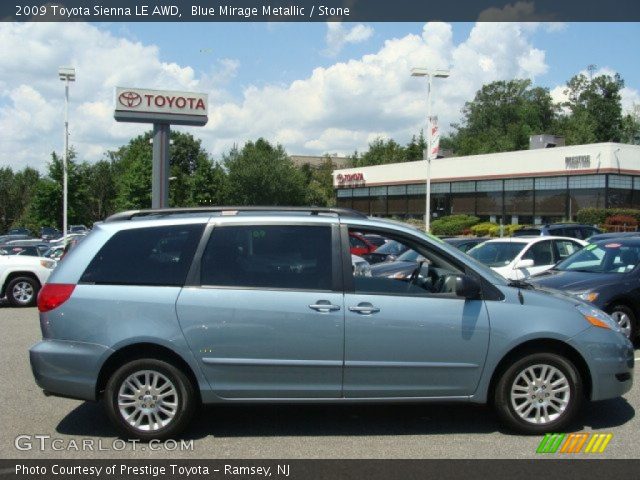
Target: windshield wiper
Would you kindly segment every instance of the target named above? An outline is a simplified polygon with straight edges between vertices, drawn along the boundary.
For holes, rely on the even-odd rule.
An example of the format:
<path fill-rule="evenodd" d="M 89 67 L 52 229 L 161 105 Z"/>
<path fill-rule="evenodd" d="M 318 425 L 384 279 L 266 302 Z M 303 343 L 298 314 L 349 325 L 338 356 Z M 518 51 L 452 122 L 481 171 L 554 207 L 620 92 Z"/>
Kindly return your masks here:
<path fill-rule="evenodd" d="M 535 289 L 535 287 L 530 283 L 524 280 L 511 280 L 508 285 L 508 286 L 522 289 Z"/>

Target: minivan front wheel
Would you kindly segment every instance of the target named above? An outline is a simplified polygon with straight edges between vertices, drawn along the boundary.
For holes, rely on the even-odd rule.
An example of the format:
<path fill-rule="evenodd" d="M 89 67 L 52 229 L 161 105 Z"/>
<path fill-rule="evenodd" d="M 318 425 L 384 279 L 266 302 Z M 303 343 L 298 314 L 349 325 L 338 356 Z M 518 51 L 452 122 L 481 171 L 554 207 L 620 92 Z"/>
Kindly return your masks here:
<path fill-rule="evenodd" d="M 107 382 L 104 398 L 107 413 L 112 421 L 127 438 L 137 438 L 145 441 L 169 438 L 178 434 L 187 426 L 194 412 L 196 397 L 193 385 L 181 370 L 166 362 L 154 359 L 138 359 L 119 367 Z"/>
<path fill-rule="evenodd" d="M 535 353 L 523 357 L 511 365 L 502 375 L 497 384 L 495 394 L 495 405 L 498 413 L 508 426 L 519 432 L 527 434 L 538 434 L 561 430 L 571 422 L 580 407 L 583 395 L 581 377 L 573 363 L 563 356 L 553 353 Z"/>

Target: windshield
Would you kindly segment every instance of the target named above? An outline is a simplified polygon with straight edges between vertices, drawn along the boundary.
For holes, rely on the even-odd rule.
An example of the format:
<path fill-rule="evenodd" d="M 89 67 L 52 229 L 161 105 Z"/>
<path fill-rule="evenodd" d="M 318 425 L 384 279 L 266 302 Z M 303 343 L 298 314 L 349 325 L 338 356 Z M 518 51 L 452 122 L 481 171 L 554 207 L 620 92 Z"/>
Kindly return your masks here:
<path fill-rule="evenodd" d="M 512 262 L 517 255 L 522 251 L 526 244 L 517 242 L 488 242 L 477 246 L 470 250 L 469 249 L 468 255 L 486 265 L 492 267 L 501 267 L 507 265 Z"/>
<path fill-rule="evenodd" d="M 640 262 L 640 246 L 630 245 L 624 245 L 614 242 L 599 245 L 593 244 L 588 245 L 578 252 L 558 264 L 555 268 L 562 271 L 577 271 L 599 273 L 627 273 L 634 269 Z"/>
<path fill-rule="evenodd" d="M 396 256 L 401 254 L 406 251 L 407 247 L 399 242 L 392 240 L 381 246 L 375 250 L 375 253 L 379 253 L 389 255 L 394 255 Z"/>

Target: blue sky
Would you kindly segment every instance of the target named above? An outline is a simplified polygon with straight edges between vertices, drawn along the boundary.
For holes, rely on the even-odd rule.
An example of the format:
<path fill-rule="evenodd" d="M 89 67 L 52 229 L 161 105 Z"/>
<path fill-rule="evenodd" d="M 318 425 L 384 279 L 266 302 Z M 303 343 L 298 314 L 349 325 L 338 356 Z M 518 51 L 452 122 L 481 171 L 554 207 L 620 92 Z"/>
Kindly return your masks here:
<path fill-rule="evenodd" d="M 460 119 L 460 109 L 485 82 L 529 77 L 535 84 L 549 88 L 555 101 L 562 101 L 565 81 L 591 64 L 598 66 L 598 73 L 620 73 L 627 83 L 622 95 L 625 110 L 640 104 L 640 66 L 636 52 L 640 37 L 640 23 L 413 23 L 318 23 L 0 23 L 0 157 L 0 166 L 9 165 L 19 169 L 28 165 L 43 170 L 51 152 L 62 148 L 63 88 L 56 75 L 59 65 L 73 65 L 77 70 L 77 81 L 72 85 L 70 110 L 71 142 L 82 160 L 94 161 L 148 129 L 147 125 L 124 124 L 113 121 L 114 87 L 127 86 L 205 92 L 209 94 L 209 123 L 204 127 L 190 130 L 217 159 L 234 145 L 261 137 L 283 145 L 290 154 L 347 154 L 364 149 L 377 137 L 392 138 L 404 144 L 424 127 L 426 109 L 425 80 L 409 77 L 411 67 L 451 68 L 451 77 L 434 83 L 434 108 L 444 134 Z"/>
<path fill-rule="evenodd" d="M 375 33 L 365 42 L 351 45 L 335 56 L 324 56 L 326 27 L 324 23 L 202 23 L 169 25 L 160 23 L 108 24 L 109 31 L 148 43 L 154 43 L 160 47 L 162 59 L 190 65 L 203 72 L 209 71 L 214 61 L 220 58 L 237 58 L 243 66 L 238 73 L 236 86 L 231 88 L 239 94 L 246 85 L 279 82 L 287 83 L 306 75 L 319 66 L 327 67 L 338 61 L 345 61 L 378 51 L 386 39 L 399 38 L 411 33 L 420 32 L 424 23 L 369 23 Z M 557 31 L 537 30 L 531 38 L 535 46 L 545 51 L 549 72 L 536 78 L 536 83 L 550 88 L 563 83 L 577 72 L 591 64 L 619 71 L 629 86 L 640 88 L 640 63 L 636 59 L 636 48 L 640 43 L 640 23 L 567 23 Z M 453 23 L 453 37 L 455 44 L 465 39 L 473 27 L 474 23 Z"/>

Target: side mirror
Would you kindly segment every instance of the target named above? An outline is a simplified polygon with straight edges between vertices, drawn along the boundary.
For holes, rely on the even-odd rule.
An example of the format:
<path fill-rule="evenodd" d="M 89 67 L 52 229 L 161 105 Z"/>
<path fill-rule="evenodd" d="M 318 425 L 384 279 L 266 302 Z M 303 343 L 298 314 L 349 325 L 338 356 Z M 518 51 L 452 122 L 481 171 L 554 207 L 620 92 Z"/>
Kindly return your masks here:
<path fill-rule="evenodd" d="M 530 259 L 522 259 L 515 265 L 514 269 L 526 269 L 534 267 L 534 260 Z"/>
<path fill-rule="evenodd" d="M 468 299 L 477 299 L 481 297 L 481 286 L 478 280 L 474 278 L 467 275 L 460 275 L 456 277 L 456 287 L 455 292 L 457 296 L 462 297 Z"/>

